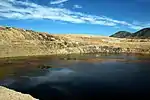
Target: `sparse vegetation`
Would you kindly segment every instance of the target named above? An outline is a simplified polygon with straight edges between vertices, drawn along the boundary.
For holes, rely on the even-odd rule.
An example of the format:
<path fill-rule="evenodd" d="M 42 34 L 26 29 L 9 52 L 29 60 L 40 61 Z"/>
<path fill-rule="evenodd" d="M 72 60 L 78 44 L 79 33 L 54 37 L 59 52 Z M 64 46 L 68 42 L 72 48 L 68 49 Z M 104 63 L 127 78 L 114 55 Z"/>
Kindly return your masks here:
<path fill-rule="evenodd" d="M 2 27 L 0 30 L 0 57 L 6 57 L 21 56 L 25 56 L 44 55 L 61 54 L 80 53 L 97 53 L 101 52 L 114 53 L 119 53 L 123 52 L 128 53 L 150 53 L 150 39 L 138 39 L 130 38 L 132 39 L 122 38 L 117 38 L 100 36 L 88 35 L 63 34 L 51 34 L 39 32 L 37 32 L 30 30 L 19 29 L 10 27 Z"/>

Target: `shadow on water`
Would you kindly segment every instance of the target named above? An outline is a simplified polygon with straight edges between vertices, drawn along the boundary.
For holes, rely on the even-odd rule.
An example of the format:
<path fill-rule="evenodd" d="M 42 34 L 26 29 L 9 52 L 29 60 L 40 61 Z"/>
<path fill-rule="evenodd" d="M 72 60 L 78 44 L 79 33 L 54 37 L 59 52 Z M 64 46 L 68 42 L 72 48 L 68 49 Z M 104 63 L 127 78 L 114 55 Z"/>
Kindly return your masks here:
<path fill-rule="evenodd" d="M 127 55 L 119 54 L 115 55 L 99 54 L 87 54 L 85 55 L 65 55 L 45 57 L 32 58 L 12 60 L 0 60 L 0 84 L 9 88 L 14 89 L 23 93 L 27 93 L 41 100 L 81 100 L 88 99 L 92 100 L 96 97 L 100 99 L 109 98 L 109 99 L 116 98 L 145 98 L 149 98 L 150 92 L 150 56 L 146 55 Z"/>

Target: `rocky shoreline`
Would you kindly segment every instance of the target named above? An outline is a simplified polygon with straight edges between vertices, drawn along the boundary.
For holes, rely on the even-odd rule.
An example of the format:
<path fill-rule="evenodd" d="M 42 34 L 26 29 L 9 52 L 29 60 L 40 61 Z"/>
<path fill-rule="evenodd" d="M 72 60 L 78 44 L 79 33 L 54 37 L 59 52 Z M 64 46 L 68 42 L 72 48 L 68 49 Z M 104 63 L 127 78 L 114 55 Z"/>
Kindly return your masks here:
<path fill-rule="evenodd" d="M 39 100 L 32 97 L 32 96 L 27 94 L 23 94 L 19 92 L 13 91 L 15 90 L 8 89 L 2 86 L 0 86 L 0 100 Z"/>
<path fill-rule="evenodd" d="M 33 56 L 48 55 L 63 54 L 67 54 L 78 53 L 76 54 L 83 53 L 139 53 L 150 54 L 150 39 L 135 39 L 117 38 L 100 36 L 88 35 L 79 35 L 63 34 L 63 35 L 43 33 L 41 32 L 36 32 L 31 30 L 27 30 L 9 27 L 1 27 L 0 30 L 0 58 L 9 57 L 28 56 Z"/>

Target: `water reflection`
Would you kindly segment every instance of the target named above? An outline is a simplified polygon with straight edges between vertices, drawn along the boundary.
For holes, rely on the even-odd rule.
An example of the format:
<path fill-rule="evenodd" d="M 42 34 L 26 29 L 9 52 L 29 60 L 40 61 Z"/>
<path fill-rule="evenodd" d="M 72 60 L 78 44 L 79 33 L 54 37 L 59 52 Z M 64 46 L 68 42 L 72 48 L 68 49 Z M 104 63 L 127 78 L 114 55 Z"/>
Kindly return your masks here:
<path fill-rule="evenodd" d="M 130 97 L 140 97 L 142 96 L 149 97 L 150 93 L 150 66 L 149 68 L 150 61 L 150 57 L 146 55 L 142 56 L 136 55 L 124 55 L 120 54 L 116 55 L 112 55 L 90 54 L 85 55 L 62 55 L 53 57 L 47 57 L 27 59 L 11 61 L 11 64 L 4 65 L 1 60 L 1 65 L 5 66 L 1 67 L 0 66 L 1 76 L 0 84 L 16 90 L 21 92 L 28 93 L 41 100 L 54 100 L 58 99 L 65 100 L 83 100 L 87 98 L 92 100 L 96 97 L 103 98 L 103 97 L 107 98 L 108 97 L 119 98 L 119 96 Z"/>

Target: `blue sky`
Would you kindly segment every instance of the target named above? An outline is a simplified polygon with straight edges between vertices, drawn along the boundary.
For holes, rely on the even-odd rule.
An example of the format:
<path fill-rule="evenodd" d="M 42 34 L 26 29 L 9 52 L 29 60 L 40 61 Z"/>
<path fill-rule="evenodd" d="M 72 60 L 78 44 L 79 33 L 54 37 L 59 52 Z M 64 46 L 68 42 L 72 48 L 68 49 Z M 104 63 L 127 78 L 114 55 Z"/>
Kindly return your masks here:
<path fill-rule="evenodd" d="M 150 0 L 0 0 L 0 25 L 3 26 L 11 26 L 21 28 L 30 29 L 43 32 L 56 33 L 62 33 L 83 34 L 88 34 L 105 35 L 107 36 L 121 30 L 126 31 L 134 32 L 141 29 L 146 27 L 150 27 Z"/>

